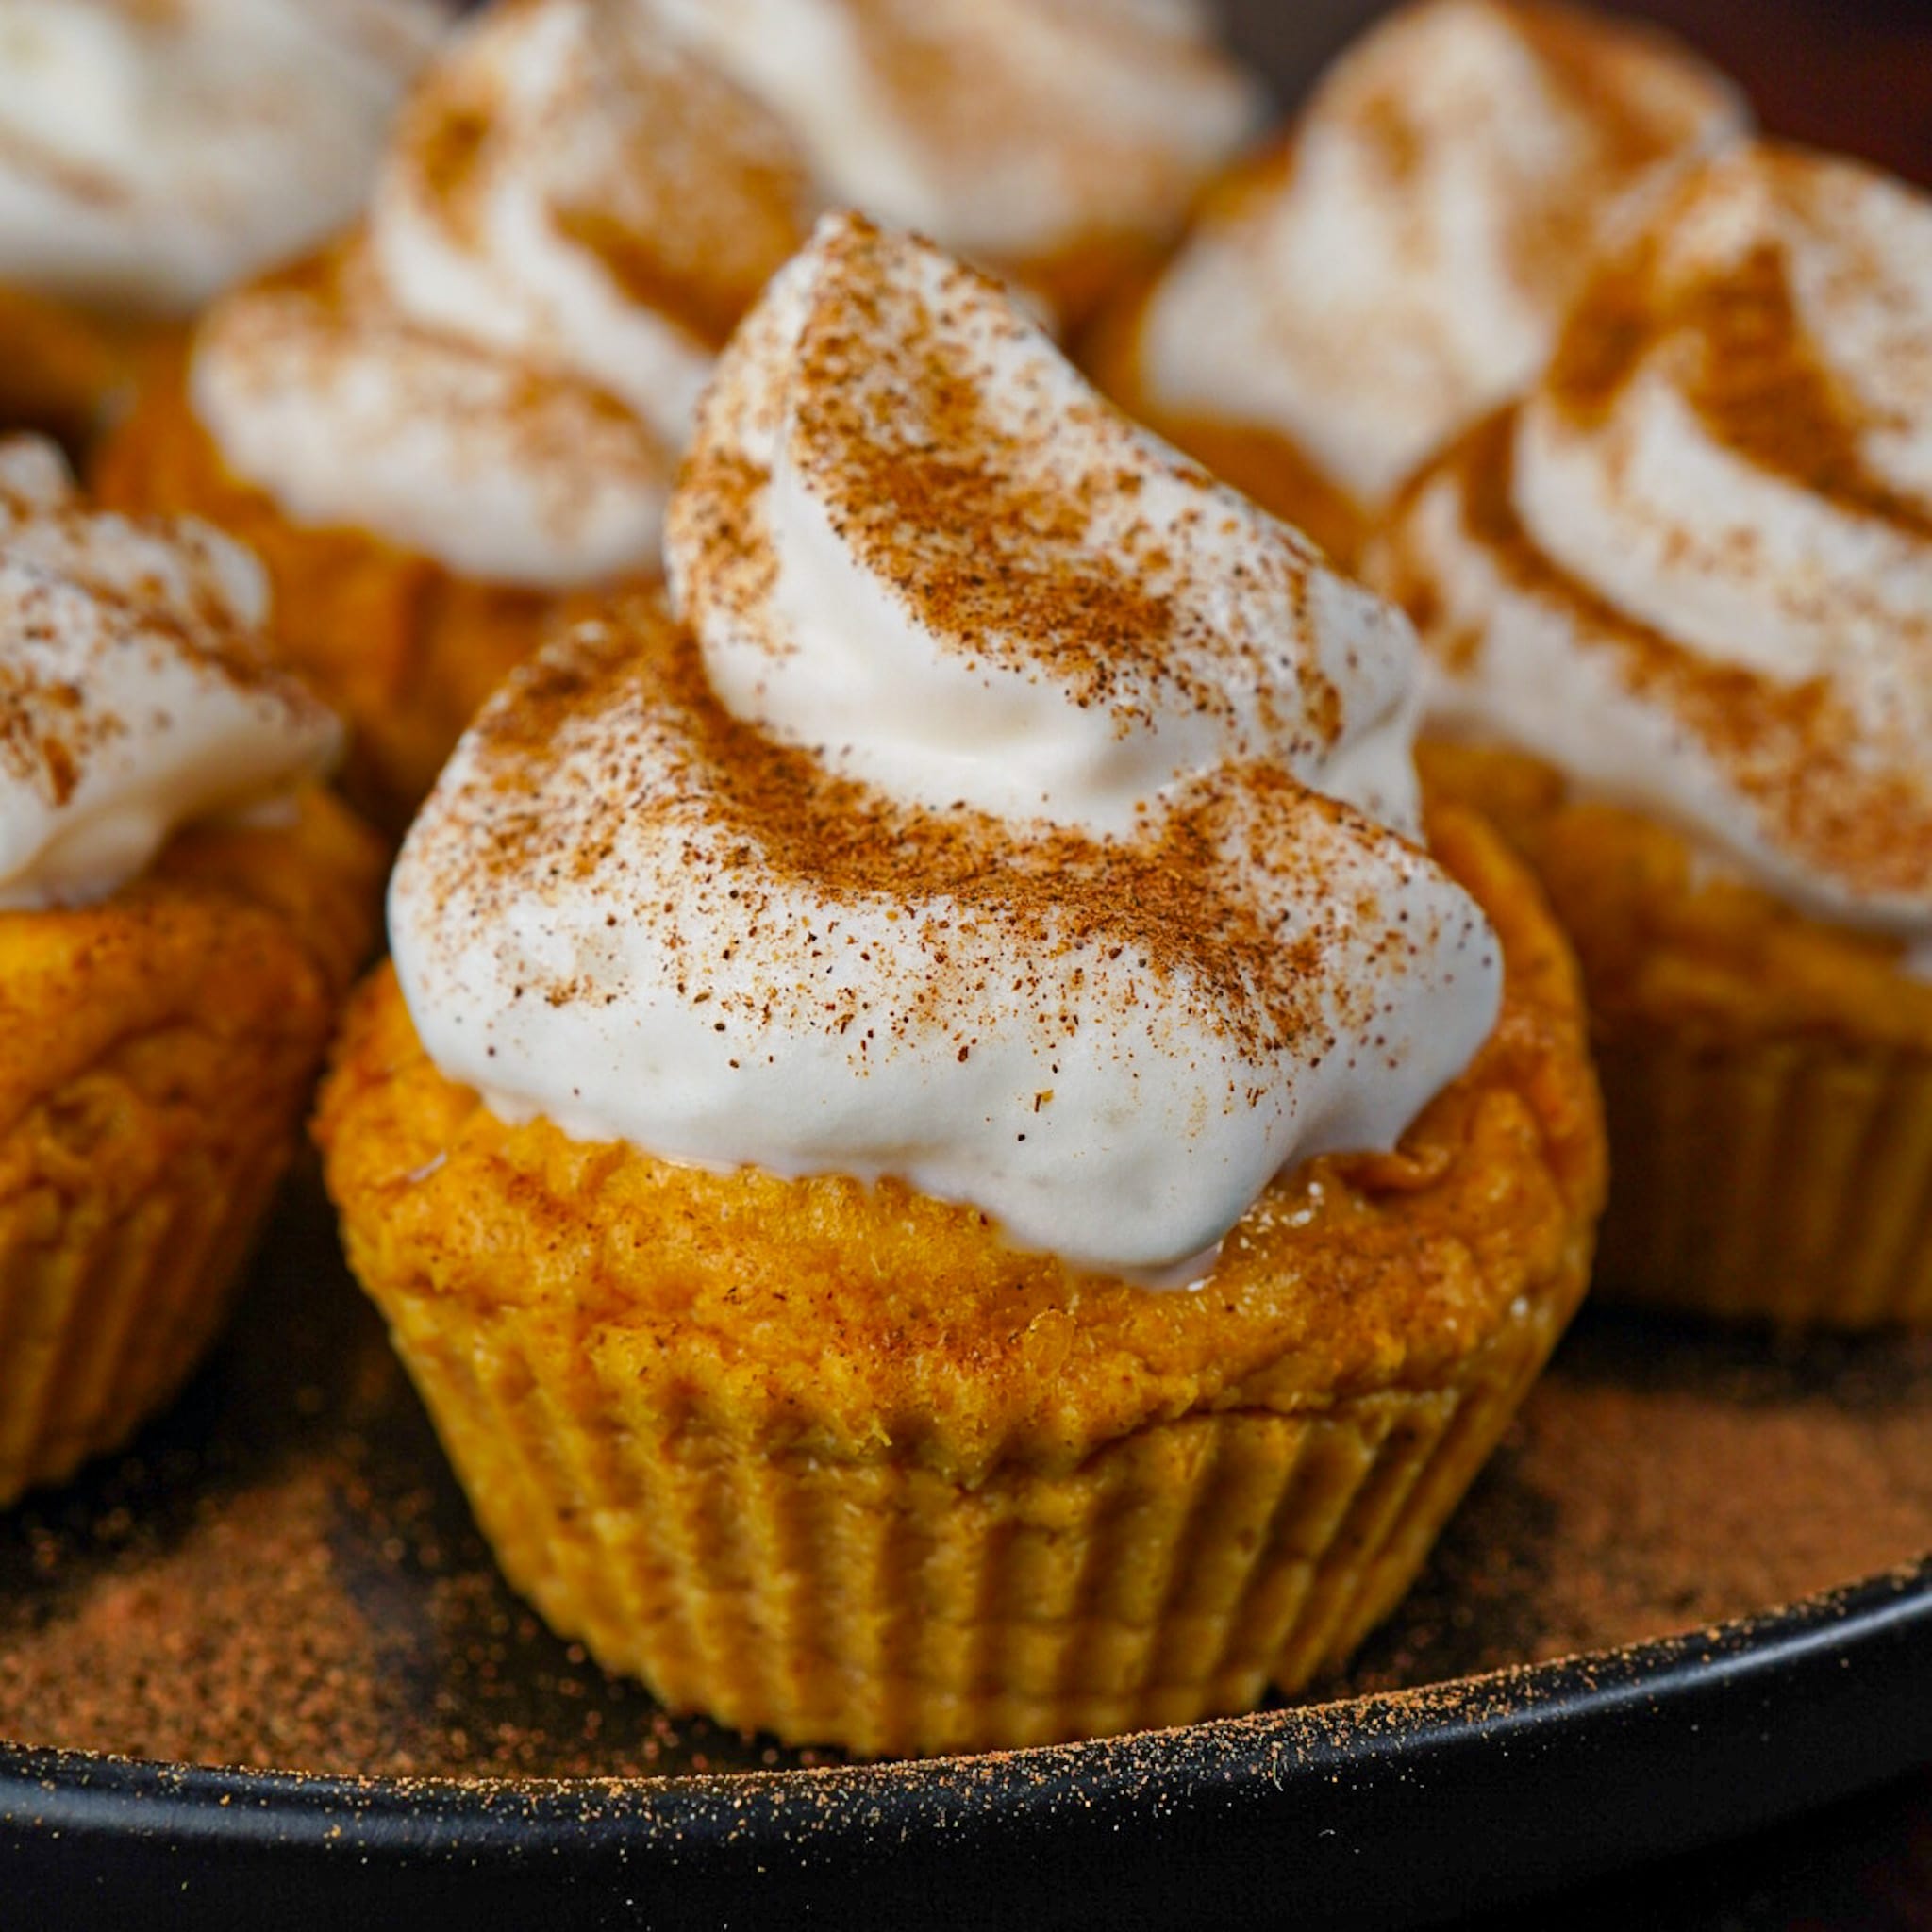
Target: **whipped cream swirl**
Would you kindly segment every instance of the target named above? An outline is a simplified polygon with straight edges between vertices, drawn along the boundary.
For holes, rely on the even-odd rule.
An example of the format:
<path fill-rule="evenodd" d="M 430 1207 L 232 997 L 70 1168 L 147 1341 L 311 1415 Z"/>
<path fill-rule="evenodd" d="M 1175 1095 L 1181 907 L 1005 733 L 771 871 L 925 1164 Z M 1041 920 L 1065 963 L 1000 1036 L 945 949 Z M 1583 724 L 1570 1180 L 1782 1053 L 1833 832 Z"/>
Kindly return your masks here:
<path fill-rule="evenodd" d="M 201 330 L 191 374 L 194 406 L 233 470 L 268 490 L 296 521 L 363 528 L 473 577 L 563 590 L 655 568 L 669 476 L 717 347 L 765 280 L 808 232 L 808 189 L 784 134 L 751 99 L 650 30 L 641 11 L 604 0 L 525 0 L 494 8 L 451 40 L 402 115 L 362 233 L 323 263 L 243 291 L 220 305 Z"/>
<path fill-rule="evenodd" d="M 1206 9 L 1186 0 L 648 0 L 665 31 L 769 106 L 792 132 L 828 199 L 930 235 L 953 251 L 1012 266 L 1123 232 L 1158 236 L 1178 224 L 1199 185 L 1256 127 L 1263 104 L 1257 87 L 1219 50 Z"/>
<path fill-rule="evenodd" d="M 0 0 L 0 280 L 92 305 L 162 314 L 188 312 L 235 278 L 311 244 L 353 215 L 368 190 L 390 115 L 448 14 L 432 0 Z"/>
<path fill-rule="evenodd" d="M 341 734 L 332 715 L 265 660 L 257 641 L 269 601 L 264 575 L 249 554 L 194 520 L 134 519 L 89 510 L 79 500 L 58 450 L 36 438 L 0 440 L 0 635 L 8 641 L 0 667 L 0 909 L 86 904 L 107 896 L 139 874 L 180 825 L 263 805 L 325 771 L 339 753 Z"/>
<path fill-rule="evenodd" d="M 1443 726 L 1504 739 L 1548 758 L 1586 787 L 1674 823 L 1789 902 L 1826 919 L 1922 937 L 1932 932 L 1932 199 L 1856 164 L 1760 143 L 1735 148 L 1683 178 L 1590 284 L 1542 385 L 1424 481 L 1371 562 L 1382 580 L 1426 618 L 1436 654 L 1432 710 Z"/>
<path fill-rule="evenodd" d="M 722 360 L 668 523 L 674 615 L 649 603 L 568 637 L 508 687 L 465 739 L 411 833 L 392 885 L 390 924 L 401 986 L 430 1057 L 509 1120 L 541 1114 L 575 1137 L 626 1140 L 672 1160 L 899 1180 L 991 1215 L 1015 1242 L 1084 1267 L 1167 1279 L 1217 1244 L 1277 1171 L 1328 1149 L 1387 1147 L 1478 1048 L 1496 1017 L 1502 963 L 1480 909 L 1415 843 L 1413 636 L 1389 607 L 1328 573 L 1303 541 L 1095 398 L 1009 295 L 929 247 L 841 217 L 779 275 Z"/>
<path fill-rule="evenodd" d="M 1746 125 L 1742 98 L 1713 72 L 1650 28 L 1595 19 L 1542 0 L 1428 0 L 1397 12 L 1350 49 L 1324 79 L 1287 145 L 1222 196 L 1162 279 L 1141 320 L 1140 379 L 1163 409 L 1261 427 L 1286 437 L 1358 507 L 1374 508 L 1455 431 L 1522 389 L 1543 365 L 1599 230 L 1668 163 L 1710 148 Z"/>

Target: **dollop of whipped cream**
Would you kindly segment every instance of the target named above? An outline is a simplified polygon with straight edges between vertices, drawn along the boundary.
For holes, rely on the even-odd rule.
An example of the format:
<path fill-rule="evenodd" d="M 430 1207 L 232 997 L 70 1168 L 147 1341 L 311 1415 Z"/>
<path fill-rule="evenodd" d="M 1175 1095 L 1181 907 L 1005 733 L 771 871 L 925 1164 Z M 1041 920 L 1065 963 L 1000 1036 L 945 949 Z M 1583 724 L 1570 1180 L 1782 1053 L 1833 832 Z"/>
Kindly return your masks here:
<path fill-rule="evenodd" d="M 0 279 L 71 300 L 158 313 L 185 313 L 240 276 L 311 244 L 353 215 L 367 192 L 391 114 L 448 14 L 432 0 L 0 0 Z"/>
<path fill-rule="evenodd" d="M 269 603 L 265 578 L 252 556 L 194 520 L 135 519 L 90 510 L 79 499 L 58 450 L 36 438 L 0 439 L 0 910 L 95 902 L 138 875 L 180 825 L 264 805 L 328 769 L 341 747 L 337 721 L 292 680 L 269 666 L 257 642 Z"/>
<path fill-rule="evenodd" d="M 563 590 L 656 568 L 670 475 L 717 347 L 763 283 L 808 232 L 808 191 L 784 131 L 751 99 L 654 31 L 642 10 L 604 0 L 518 0 L 493 8 L 450 40 L 400 118 L 363 230 L 324 261 L 232 295 L 214 309 L 198 335 L 191 377 L 192 403 L 230 466 L 301 523 L 361 527 L 471 577 Z"/>
<path fill-rule="evenodd" d="M 1120 232 L 1158 235 L 1179 223 L 1200 184 L 1254 131 L 1264 105 L 1257 85 L 1220 50 L 1206 8 L 1188 0 L 648 0 L 665 31 L 768 106 L 792 132 L 830 203 L 859 207 L 886 222 L 929 234 L 951 250 L 1011 266 Z"/>
<path fill-rule="evenodd" d="M 1374 508 L 1453 433 L 1525 386 L 1544 364 L 1596 237 L 1665 167 L 1740 133 L 1748 118 L 1740 95 L 1712 71 L 1649 27 L 1600 20 L 1542 0 L 1426 0 L 1400 10 L 1352 47 L 1326 75 L 1288 142 L 1216 202 L 1157 288 L 1141 320 L 1140 379 L 1163 408 L 1282 434 L 1363 509 Z"/>
<path fill-rule="evenodd" d="M 1857 164 L 1766 144 L 1743 144 L 1679 180 L 1647 224 L 1602 264 L 1574 311 L 1546 378 L 1524 404 L 1486 427 L 1422 483 L 1370 562 L 1378 577 L 1421 613 L 1434 643 L 1431 712 L 1444 727 L 1506 739 L 1552 760 L 1585 787 L 1674 823 L 1787 901 L 1822 918 L 1919 937 L 1932 934 L 1932 199 Z"/>
<path fill-rule="evenodd" d="M 510 1121 L 541 1114 L 575 1137 L 625 1140 L 679 1162 L 883 1178 L 980 1208 L 1020 1246 L 1147 1281 L 1185 1280 L 1280 1170 L 1326 1150 L 1387 1147 L 1478 1049 L 1499 1009 L 1501 959 L 1481 910 L 1416 844 L 1414 637 L 1397 612 L 1325 570 L 1305 542 L 1095 397 L 1008 293 L 928 246 L 841 216 L 774 281 L 723 358 L 668 520 L 671 612 L 650 604 L 570 635 L 509 685 L 467 735 L 409 836 L 391 891 L 391 929 L 400 984 L 431 1059 Z"/>

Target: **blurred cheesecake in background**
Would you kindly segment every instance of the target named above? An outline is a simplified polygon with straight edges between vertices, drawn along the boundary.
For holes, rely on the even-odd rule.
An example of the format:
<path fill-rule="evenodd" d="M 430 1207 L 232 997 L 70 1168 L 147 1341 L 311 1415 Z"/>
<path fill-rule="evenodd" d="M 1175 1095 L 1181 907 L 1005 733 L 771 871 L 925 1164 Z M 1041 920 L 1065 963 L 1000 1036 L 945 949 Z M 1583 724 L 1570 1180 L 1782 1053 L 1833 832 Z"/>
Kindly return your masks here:
<path fill-rule="evenodd" d="M 437 0 L 0 0 L 0 425 L 40 425 L 81 441 L 134 346 L 156 328 L 182 321 L 227 283 L 309 246 L 348 219 L 365 196 L 391 113 L 451 12 Z"/>
<path fill-rule="evenodd" d="M 1281 140 L 1214 190 L 1187 242 L 1151 288 L 1105 318 L 1089 349 L 1097 377 L 1125 406 L 1345 558 L 1376 510 L 1434 449 L 1535 377 L 1605 226 L 1672 168 L 1743 131 L 1750 117 L 1739 91 L 1686 49 L 1647 27 L 1541 0 L 1424 0 L 1384 20 L 1342 55 Z"/>

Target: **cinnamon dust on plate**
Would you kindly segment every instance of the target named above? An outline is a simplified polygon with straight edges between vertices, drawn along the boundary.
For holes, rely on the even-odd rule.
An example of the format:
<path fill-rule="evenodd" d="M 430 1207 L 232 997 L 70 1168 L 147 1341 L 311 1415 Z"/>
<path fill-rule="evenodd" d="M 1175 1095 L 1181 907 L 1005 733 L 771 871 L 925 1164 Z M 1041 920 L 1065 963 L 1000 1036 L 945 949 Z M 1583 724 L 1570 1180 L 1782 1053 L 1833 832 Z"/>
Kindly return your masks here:
<path fill-rule="evenodd" d="M 163 1758 L 360 1775 L 627 1776 L 766 1768 L 811 1759 L 660 1711 L 639 1686 L 609 1678 L 549 1632 L 500 1582 L 376 1319 L 341 1271 L 318 1197 L 293 1190 L 227 1344 L 170 1416 L 66 1489 L 34 1496 L 0 1521 L 0 1738 Z M 1701 1627 L 1895 1566 L 1932 1550 L 1932 1336 L 1786 1343 L 1632 1315 L 1587 1312 L 1450 1528 L 1419 1585 L 1349 1673 L 1317 1695 L 1433 1684 L 1466 1674 Z"/>

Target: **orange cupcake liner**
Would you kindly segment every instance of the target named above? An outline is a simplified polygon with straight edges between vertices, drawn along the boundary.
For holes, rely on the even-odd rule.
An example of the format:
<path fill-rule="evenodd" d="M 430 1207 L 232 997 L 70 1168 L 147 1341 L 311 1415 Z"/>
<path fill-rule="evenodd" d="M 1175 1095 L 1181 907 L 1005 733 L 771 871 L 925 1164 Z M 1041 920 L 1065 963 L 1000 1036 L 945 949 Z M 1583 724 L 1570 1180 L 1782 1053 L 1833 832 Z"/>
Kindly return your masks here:
<path fill-rule="evenodd" d="M 176 1392 L 221 1325 L 254 1236 L 298 1141 L 303 1108 L 331 1031 L 336 1001 L 374 939 L 382 864 L 379 843 L 333 800 L 312 793 L 289 827 L 195 831 L 177 840 L 142 878 L 97 907 L 0 914 L 0 1507 L 118 1446 Z"/>
<path fill-rule="evenodd" d="M 1628 1029 L 1611 1021 L 1602 1039 L 1602 1074 L 1614 1158 L 1609 1205 L 1602 1233 L 1600 1277 L 1604 1291 L 1626 1301 L 1787 1325 L 1858 1329 L 1896 1324 L 1932 1325 L 1932 1058 L 1907 1050 L 1864 1050 L 1831 1036 L 1738 1045 Z"/>
<path fill-rule="evenodd" d="M 1715 1317 L 1851 1331 L 1891 1324 L 1932 1326 L 1932 987 L 1903 970 L 1895 944 L 1812 921 L 1741 880 L 1707 877 L 1685 841 L 1669 826 L 1627 808 L 1572 797 L 1560 774 L 1536 758 L 1493 747 L 1424 743 L 1421 759 L 1428 791 L 1481 808 L 1534 868 L 1575 947 L 1587 991 L 1612 1154 L 1596 1288 L 1608 1298 Z"/>
<path fill-rule="evenodd" d="M 246 1251 L 290 1154 L 291 1123 L 270 1137 L 232 1147 L 224 1159 L 182 1154 L 132 1201 L 119 1201 L 83 1172 L 70 1176 L 73 1193 L 47 1180 L 0 1207 L 0 1506 L 34 1487 L 66 1480 L 83 1462 L 118 1447 L 174 1397 L 225 1321 Z M 60 1096 L 63 1113 L 98 1116 L 110 1132 L 145 1134 L 140 1097 L 123 1084 L 96 1075 Z M 115 1158 L 112 1151 L 94 1147 L 88 1159 Z"/>
<path fill-rule="evenodd" d="M 567 1342 L 537 1355 L 511 1310 L 478 1329 L 474 1310 L 442 1296 L 374 1293 L 507 1576 L 559 1633 L 578 1639 L 606 1669 L 641 1677 L 666 1705 L 801 1743 L 838 1741 L 868 1756 L 1002 1748 L 1179 1724 L 1252 1707 L 1269 1684 L 1291 1692 L 1342 1661 L 1406 1591 L 1447 1518 L 1541 1367 L 1583 1290 L 1582 1257 L 1570 1276 L 1518 1307 L 1445 1387 L 1373 1392 L 1310 1414 L 1202 1413 L 1156 1424 L 1104 1446 L 1069 1473 L 1006 1459 L 970 1485 L 911 1460 L 844 1461 L 695 1427 L 633 1427 L 625 1391 Z"/>

